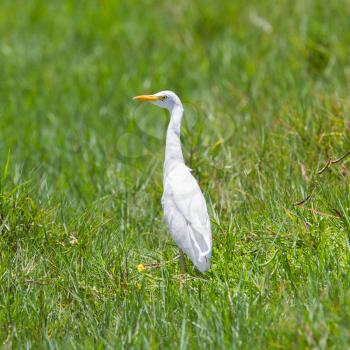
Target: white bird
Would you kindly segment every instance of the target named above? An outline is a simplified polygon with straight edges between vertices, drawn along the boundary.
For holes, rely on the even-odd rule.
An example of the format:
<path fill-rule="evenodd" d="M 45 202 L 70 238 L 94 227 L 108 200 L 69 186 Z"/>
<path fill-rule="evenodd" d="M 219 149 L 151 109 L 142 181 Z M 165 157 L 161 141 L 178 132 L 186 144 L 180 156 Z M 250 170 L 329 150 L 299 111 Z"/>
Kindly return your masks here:
<path fill-rule="evenodd" d="M 188 256 L 199 271 L 204 272 L 210 268 L 210 260 L 212 252 L 212 238 L 210 221 L 205 200 L 203 195 L 196 180 L 191 173 L 191 169 L 186 166 L 184 160 L 181 147 L 180 136 L 180 127 L 184 109 L 179 98 L 174 92 L 168 91 L 162 91 L 152 95 L 143 95 L 134 97 L 135 100 L 148 101 L 160 107 L 168 109 L 171 115 L 167 131 L 163 181 L 164 190 L 162 198 L 162 204 L 165 218 L 167 222 L 172 236 L 179 248 L 183 272 L 185 272 L 185 263 L 182 251 Z"/>

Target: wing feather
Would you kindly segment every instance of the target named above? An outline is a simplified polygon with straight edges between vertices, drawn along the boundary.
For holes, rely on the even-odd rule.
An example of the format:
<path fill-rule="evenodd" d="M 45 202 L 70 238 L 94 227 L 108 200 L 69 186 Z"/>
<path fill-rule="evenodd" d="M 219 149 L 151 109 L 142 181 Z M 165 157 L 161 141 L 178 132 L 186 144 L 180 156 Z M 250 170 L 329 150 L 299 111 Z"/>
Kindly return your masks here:
<path fill-rule="evenodd" d="M 162 200 L 166 221 L 167 221 L 172 235 L 174 239 L 181 249 L 185 252 L 200 271 L 206 271 L 210 266 L 210 260 L 212 248 L 212 242 L 210 222 L 207 210 L 206 202 L 197 182 L 191 173 L 189 168 L 181 163 L 177 163 L 170 171 L 166 172 L 164 179 L 164 192 Z"/>

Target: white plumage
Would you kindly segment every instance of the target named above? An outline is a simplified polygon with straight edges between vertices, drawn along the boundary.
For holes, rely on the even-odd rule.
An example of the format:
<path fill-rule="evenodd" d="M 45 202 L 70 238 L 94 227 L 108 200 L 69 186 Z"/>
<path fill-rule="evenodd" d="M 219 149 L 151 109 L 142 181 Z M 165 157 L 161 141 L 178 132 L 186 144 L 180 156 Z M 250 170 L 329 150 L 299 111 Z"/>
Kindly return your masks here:
<path fill-rule="evenodd" d="M 162 200 L 162 204 L 166 221 L 167 221 L 171 235 L 179 247 L 191 260 L 196 267 L 202 272 L 207 271 L 210 267 L 210 261 L 212 250 L 212 241 L 210 221 L 208 214 L 205 200 L 197 182 L 191 173 L 191 170 L 185 164 L 181 148 L 180 135 L 181 120 L 183 115 L 183 107 L 181 102 L 177 95 L 170 91 L 163 91 L 153 95 L 146 95 L 136 96 L 135 99 L 152 102 L 154 104 L 169 110 L 171 117 L 167 131 L 163 181 L 164 189 Z"/>

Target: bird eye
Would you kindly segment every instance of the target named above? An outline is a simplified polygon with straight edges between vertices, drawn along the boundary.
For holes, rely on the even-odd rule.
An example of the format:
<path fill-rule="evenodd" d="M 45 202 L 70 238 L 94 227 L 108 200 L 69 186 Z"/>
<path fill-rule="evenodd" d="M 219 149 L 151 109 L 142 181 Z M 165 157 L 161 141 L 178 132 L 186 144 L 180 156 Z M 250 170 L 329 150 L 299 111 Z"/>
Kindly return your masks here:
<path fill-rule="evenodd" d="M 162 98 L 162 102 L 163 101 L 167 99 L 167 96 L 162 96 L 161 100 Z"/>

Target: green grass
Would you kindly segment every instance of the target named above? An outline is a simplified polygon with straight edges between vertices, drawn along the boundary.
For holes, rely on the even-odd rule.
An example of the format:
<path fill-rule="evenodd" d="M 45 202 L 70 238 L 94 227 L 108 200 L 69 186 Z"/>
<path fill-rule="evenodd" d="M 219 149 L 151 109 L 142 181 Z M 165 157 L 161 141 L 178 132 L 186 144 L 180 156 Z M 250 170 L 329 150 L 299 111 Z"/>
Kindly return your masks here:
<path fill-rule="evenodd" d="M 328 158 L 338 158 L 350 149 L 350 66 L 349 1 L 223 1 L 215 3 L 211 1 L 35 1 L 3 0 L 0 6 L 0 163 L 1 171 L 0 216 L 0 347 L 7 348 L 255 349 L 346 349 L 350 343 L 350 254 L 348 242 L 350 238 L 350 156 L 318 175 Z M 163 221 L 160 200 L 162 192 L 162 166 L 167 116 L 157 107 L 141 105 L 131 100 L 133 95 L 156 92 L 165 89 L 175 90 L 185 103 L 182 137 L 185 157 L 206 195 L 212 220 L 214 245 L 211 271 L 201 275 L 189 264 L 189 278 L 181 291 L 179 287 L 180 271 L 176 248 Z M 312 193 L 312 197 L 302 206 L 293 205 Z M 146 264 L 145 272 L 138 272 L 137 264 Z"/>

